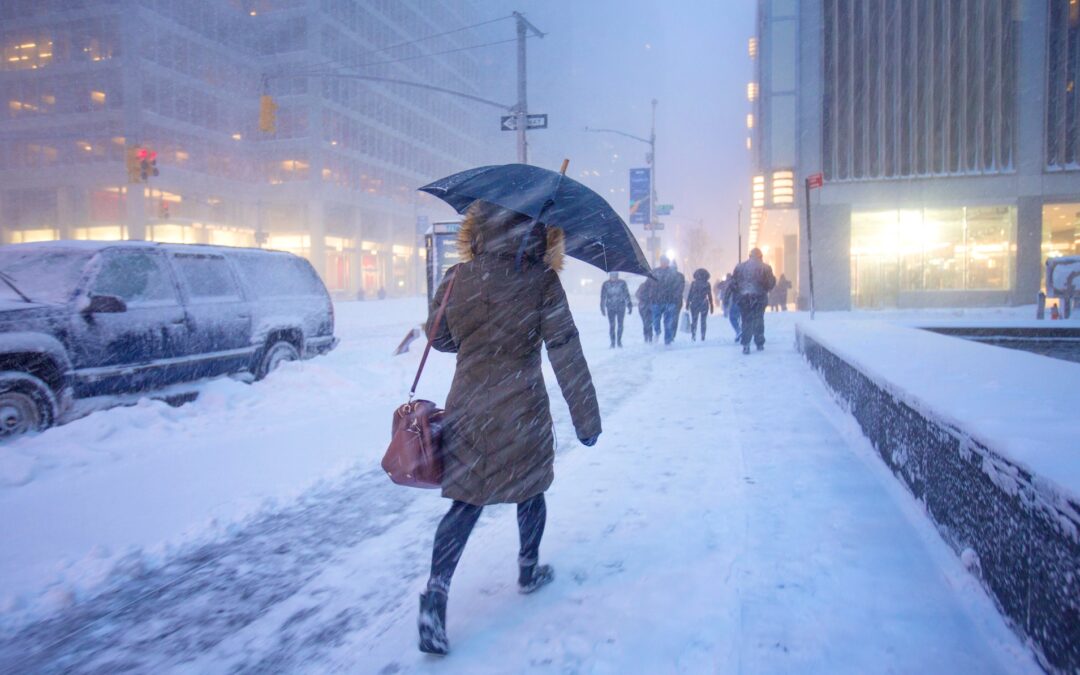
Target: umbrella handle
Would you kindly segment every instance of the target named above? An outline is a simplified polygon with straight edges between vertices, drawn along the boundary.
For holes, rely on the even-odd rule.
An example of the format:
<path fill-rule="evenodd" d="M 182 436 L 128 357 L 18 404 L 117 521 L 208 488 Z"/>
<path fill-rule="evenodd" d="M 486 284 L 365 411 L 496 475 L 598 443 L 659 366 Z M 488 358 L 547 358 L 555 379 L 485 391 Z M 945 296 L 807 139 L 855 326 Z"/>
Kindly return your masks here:
<path fill-rule="evenodd" d="M 560 172 L 561 175 L 565 175 L 566 172 L 568 167 L 569 161 L 568 157 L 567 158 L 563 160 Z"/>

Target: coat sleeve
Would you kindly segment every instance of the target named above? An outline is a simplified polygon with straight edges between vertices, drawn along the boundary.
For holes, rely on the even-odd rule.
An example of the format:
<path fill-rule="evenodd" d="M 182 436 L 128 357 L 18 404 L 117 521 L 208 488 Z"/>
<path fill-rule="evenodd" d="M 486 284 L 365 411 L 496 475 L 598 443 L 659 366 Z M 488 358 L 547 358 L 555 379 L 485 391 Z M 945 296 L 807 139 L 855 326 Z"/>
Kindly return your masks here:
<path fill-rule="evenodd" d="M 569 308 L 564 290 L 556 272 L 547 269 L 544 276 L 541 316 L 541 332 L 551 364 L 564 397 L 567 402 L 578 439 L 593 438 L 601 433 L 601 422 L 596 394 L 588 367 L 582 351 L 578 332 Z"/>
<path fill-rule="evenodd" d="M 602 314 L 606 312 L 606 308 L 608 289 L 608 283 L 604 282 L 601 287 L 600 302 L 600 309 Z"/>
<path fill-rule="evenodd" d="M 766 266 L 764 276 L 764 287 L 766 291 L 771 291 L 775 287 L 776 283 L 776 278 L 770 266 Z"/>
<path fill-rule="evenodd" d="M 450 279 L 457 274 L 458 269 L 456 265 L 450 268 L 436 291 L 429 307 L 429 315 L 425 327 L 425 334 L 431 337 L 433 346 L 436 350 L 444 352 L 457 352 L 459 347 L 452 335 L 449 325 L 448 309 L 453 300 L 452 295 L 447 309 L 437 327 L 434 336 L 431 332 L 432 326 L 443 298 L 446 294 L 448 284 Z"/>

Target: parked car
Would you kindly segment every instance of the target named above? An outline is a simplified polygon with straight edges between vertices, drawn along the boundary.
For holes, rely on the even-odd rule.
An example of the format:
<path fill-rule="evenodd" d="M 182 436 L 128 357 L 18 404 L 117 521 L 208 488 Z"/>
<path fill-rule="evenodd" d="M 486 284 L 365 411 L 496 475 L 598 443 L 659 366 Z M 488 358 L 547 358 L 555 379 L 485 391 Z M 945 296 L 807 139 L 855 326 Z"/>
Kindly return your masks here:
<path fill-rule="evenodd" d="M 0 246 L 0 441 L 61 422 L 78 399 L 148 391 L 204 378 L 247 371 L 259 380 L 281 363 L 327 352 L 335 346 L 333 306 L 325 287 L 308 261 L 288 253 L 255 249 L 134 242 L 60 241 Z"/>

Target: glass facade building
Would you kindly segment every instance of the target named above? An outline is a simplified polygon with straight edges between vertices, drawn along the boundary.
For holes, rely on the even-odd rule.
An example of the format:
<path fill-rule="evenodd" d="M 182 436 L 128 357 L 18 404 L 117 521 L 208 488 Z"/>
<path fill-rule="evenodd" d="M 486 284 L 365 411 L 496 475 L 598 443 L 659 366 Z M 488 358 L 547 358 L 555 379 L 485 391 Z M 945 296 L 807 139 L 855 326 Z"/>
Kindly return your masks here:
<path fill-rule="evenodd" d="M 985 304 L 1034 303 L 1046 257 L 1075 254 L 1080 248 L 1080 98 L 1075 86 L 1080 66 L 1080 3 L 1075 0 L 981 0 L 975 3 L 946 0 L 759 0 L 758 33 L 753 40 L 757 91 L 751 140 L 756 170 L 750 244 L 760 246 L 775 268 L 792 269 L 792 248 L 798 248 L 798 302 L 807 305 L 806 212 L 812 216 L 817 307 L 831 309 Z M 820 171 L 825 183 L 807 202 L 801 181 Z M 794 173 L 795 200 L 769 186 Z M 782 150 L 794 146 L 793 160 Z"/>
<path fill-rule="evenodd" d="M 9 0 L 0 4 L 0 230 L 5 243 L 65 238 L 126 239 L 275 247 L 308 257 L 334 293 L 416 292 L 422 281 L 416 221 L 434 202 L 414 189 L 436 177 L 491 160 L 491 114 L 469 103 L 435 93 L 343 78 L 362 66 L 364 74 L 428 83 L 480 95 L 479 58 L 467 51 L 429 57 L 468 45 L 468 34 L 453 34 L 404 46 L 395 46 L 476 22 L 466 0 L 87 0 Z M 124 154 L 135 145 L 155 150 L 160 174 L 145 184 L 128 182 Z M 258 131 L 260 94 L 269 92 L 280 106 L 274 135 Z"/>

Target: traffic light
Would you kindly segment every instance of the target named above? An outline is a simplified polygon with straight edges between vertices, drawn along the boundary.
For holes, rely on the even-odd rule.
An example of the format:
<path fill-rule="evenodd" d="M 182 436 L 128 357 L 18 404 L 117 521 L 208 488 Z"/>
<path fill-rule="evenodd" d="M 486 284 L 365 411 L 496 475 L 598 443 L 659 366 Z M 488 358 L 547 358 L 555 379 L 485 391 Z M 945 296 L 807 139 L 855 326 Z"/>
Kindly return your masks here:
<path fill-rule="evenodd" d="M 142 181 L 139 154 L 142 149 L 137 146 L 130 146 L 126 149 L 125 156 L 125 161 L 128 178 L 128 183 L 138 183 Z"/>
<path fill-rule="evenodd" d="M 159 219 L 167 220 L 170 216 L 169 207 L 169 202 L 163 199 L 159 202 L 158 215 Z"/>
<path fill-rule="evenodd" d="M 276 113 L 278 106 L 270 95 L 263 94 L 260 98 L 259 129 L 265 133 L 276 133 Z"/>
<path fill-rule="evenodd" d="M 156 159 L 157 155 L 156 151 L 149 150 L 145 148 L 139 148 L 137 152 L 137 156 L 139 164 L 139 174 L 141 181 L 146 181 L 152 176 L 158 176 L 159 172 L 157 166 Z"/>

